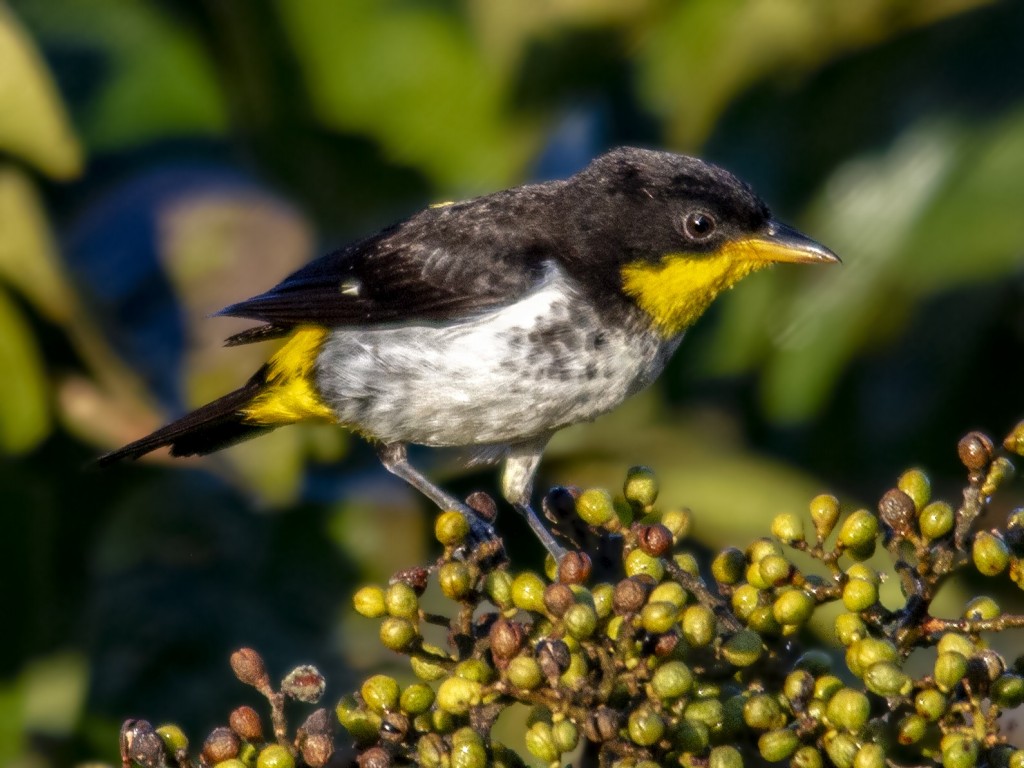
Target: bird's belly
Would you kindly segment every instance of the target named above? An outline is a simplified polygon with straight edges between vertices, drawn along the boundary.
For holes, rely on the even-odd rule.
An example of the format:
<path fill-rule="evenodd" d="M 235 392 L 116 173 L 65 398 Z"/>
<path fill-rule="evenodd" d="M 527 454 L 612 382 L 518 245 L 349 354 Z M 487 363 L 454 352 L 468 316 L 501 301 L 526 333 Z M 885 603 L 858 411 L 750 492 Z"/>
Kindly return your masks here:
<path fill-rule="evenodd" d="M 458 324 L 334 330 L 323 345 L 317 365 L 317 385 L 324 400 L 336 411 L 339 421 L 379 440 L 438 446 L 464 446 L 511 443 L 526 440 L 605 413 L 651 382 L 660 372 L 678 341 L 667 342 L 648 329 L 604 328 L 593 308 L 566 305 L 555 298 L 534 295 L 508 307 Z"/>

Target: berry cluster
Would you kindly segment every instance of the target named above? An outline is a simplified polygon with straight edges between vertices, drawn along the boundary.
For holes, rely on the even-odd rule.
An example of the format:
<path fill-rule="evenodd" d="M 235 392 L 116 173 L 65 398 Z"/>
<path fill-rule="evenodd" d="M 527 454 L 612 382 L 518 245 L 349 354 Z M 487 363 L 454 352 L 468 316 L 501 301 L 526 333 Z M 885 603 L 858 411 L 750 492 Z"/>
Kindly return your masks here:
<path fill-rule="evenodd" d="M 1010 746 L 998 723 L 1001 712 L 1024 703 L 1024 656 L 1010 662 L 986 645 L 985 634 L 1024 626 L 1024 615 L 1003 612 L 992 597 L 974 597 L 956 619 L 932 615 L 932 602 L 944 581 L 963 569 L 1024 584 L 1024 509 L 1014 510 L 1002 530 L 976 530 L 975 524 L 1000 486 L 1014 475 L 1008 453 L 1024 454 L 1024 422 L 1005 440 L 1002 453 L 981 433 L 969 433 L 958 445 L 969 478 L 957 505 L 933 498 L 929 480 L 921 470 L 909 470 L 882 497 L 876 510 L 843 510 L 834 496 L 817 496 L 805 515 L 782 513 L 771 522 L 771 536 L 717 553 L 705 573 L 685 542 L 694 520 L 688 510 L 657 507 L 658 481 L 646 467 L 630 469 L 620 497 L 603 490 L 554 489 L 545 500 L 545 512 L 580 544 L 560 562 L 548 561 L 545 574 L 512 570 L 497 541 L 474 542 L 465 519 L 455 511 L 439 515 L 434 532 L 444 551 L 434 564 L 397 573 L 387 586 L 365 586 L 353 596 L 357 613 L 379 621 L 382 645 L 408 657 L 412 673 L 404 686 L 393 677 L 375 674 L 337 704 L 336 716 L 355 744 L 361 768 L 415 764 L 430 768 L 475 768 L 524 765 L 519 749 L 554 767 L 574 758 L 583 764 L 636 768 L 670 765 L 728 768 L 788 761 L 793 768 L 919 766 L 1024 768 L 1024 751 Z M 281 712 L 282 694 L 266 690 L 276 726 L 272 745 L 240 732 L 233 714 L 229 730 L 243 747 L 225 760 L 278 768 L 262 756 L 278 746 L 313 766 L 303 749 L 310 728 L 289 739 Z M 523 743 L 502 745 L 491 737 L 498 716 L 513 705 L 530 708 Z M 807 630 L 828 604 L 840 610 L 830 628 L 845 657 Z M 451 607 L 437 614 L 425 609 L 421 597 L 434 583 Z M 879 589 L 888 578 L 896 578 L 902 595 L 881 602 Z M 188 757 L 166 733 L 157 728 L 180 767 Z M 424 635 L 431 625 L 443 628 L 447 640 L 433 645 Z M 204 749 L 202 763 L 230 767 Z"/>

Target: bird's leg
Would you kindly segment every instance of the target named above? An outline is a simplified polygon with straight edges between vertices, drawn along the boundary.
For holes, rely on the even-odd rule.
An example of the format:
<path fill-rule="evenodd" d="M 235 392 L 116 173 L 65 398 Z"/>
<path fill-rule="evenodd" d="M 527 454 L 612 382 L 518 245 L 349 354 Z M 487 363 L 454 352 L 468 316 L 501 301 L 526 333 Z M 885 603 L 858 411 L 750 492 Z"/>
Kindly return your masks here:
<path fill-rule="evenodd" d="M 469 523 L 474 538 L 481 542 L 497 538 L 493 527 L 474 510 L 446 492 L 433 483 L 409 463 L 407 455 L 407 447 L 403 442 L 379 445 L 377 451 L 379 459 L 388 471 L 404 480 L 428 498 L 442 510 L 453 510 L 462 513 Z"/>
<path fill-rule="evenodd" d="M 502 473 L 501 483 L 503 496 L 526 520 L 542 544 L 554 558 L 559 563 L 567 552 L 556 540 L 532 508 L 530 504 L 535 476 L 540 463 L 543 450 L 548 440 L 547 435 L 541 440 L 511 446 Z"/>

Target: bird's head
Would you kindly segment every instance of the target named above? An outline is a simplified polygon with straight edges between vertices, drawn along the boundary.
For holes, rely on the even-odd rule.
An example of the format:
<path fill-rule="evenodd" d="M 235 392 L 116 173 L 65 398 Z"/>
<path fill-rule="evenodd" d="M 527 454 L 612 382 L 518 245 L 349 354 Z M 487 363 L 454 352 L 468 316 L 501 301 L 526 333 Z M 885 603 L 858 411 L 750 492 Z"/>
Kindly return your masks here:
<path fill-rule="evenodd" d="M 748 186 L 727 171 L 698 159 L 671 153 L 631 148 L 620 148 L 598 158 L 568 182 L 565 190 L 577 215 L 578 234 L 588 243 L 587 251 L 599 257 L 598 269 L 647 314 L 665 336 L 675 336 L 691 325 L 721 292 L 731 287 L 749 273 L 776 263 L 835 263 L 840 260 L 831 251 L 789 227 L 774 220 L 764 202 Z"/>

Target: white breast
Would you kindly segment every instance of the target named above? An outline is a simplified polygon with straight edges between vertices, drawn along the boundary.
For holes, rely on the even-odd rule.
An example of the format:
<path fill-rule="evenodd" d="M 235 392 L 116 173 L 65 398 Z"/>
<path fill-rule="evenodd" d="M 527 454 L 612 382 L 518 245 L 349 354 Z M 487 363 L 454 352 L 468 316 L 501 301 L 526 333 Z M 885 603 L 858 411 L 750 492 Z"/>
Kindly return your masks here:
<path fill-rule="evenodd" d="M 326 341 L 317 365 L 317 383 L 323 397 L 336 411 L 340 421 L 386 442 L 406 442 L 434 446 L 466 446 L 515 443 L 603 414 L 655 379 L 680 340 L 666 341 L 646 327 L 610 328 L 559 269 L 552 268 L 541 286 L 514 304 L 453 323 L 335 329 Z"/>

